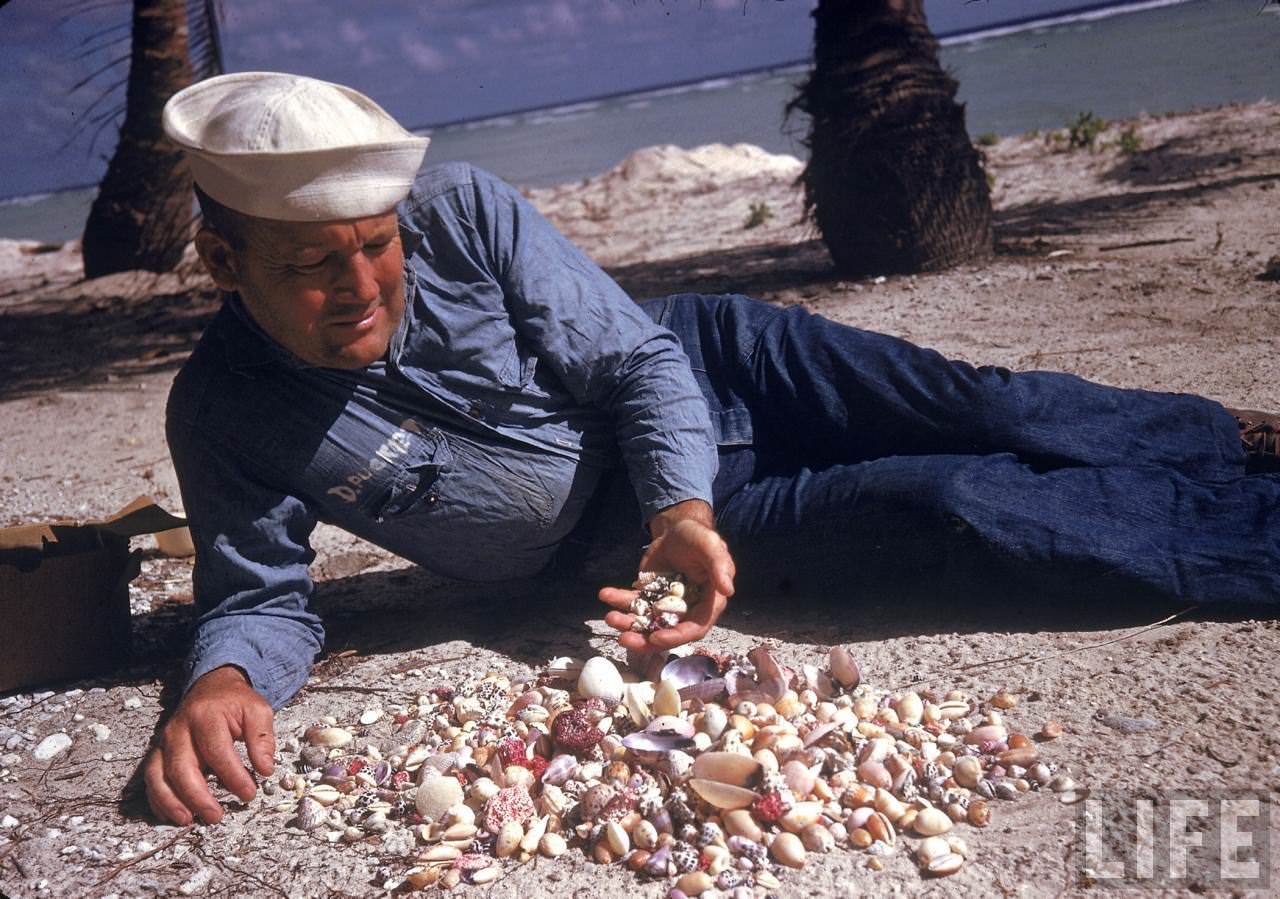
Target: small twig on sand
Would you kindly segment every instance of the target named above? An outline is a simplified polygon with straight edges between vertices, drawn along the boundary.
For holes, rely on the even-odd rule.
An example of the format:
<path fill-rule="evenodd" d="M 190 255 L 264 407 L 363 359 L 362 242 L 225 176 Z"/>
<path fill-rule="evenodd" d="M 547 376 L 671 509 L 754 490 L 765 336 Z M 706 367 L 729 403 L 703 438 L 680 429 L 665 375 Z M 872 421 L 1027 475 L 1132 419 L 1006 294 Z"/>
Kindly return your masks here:
<path fill-rule="evenodd" d="M 1110 251 L 1164 245 L 1183 242 L 1193 242 L 1195 238 L 1177 238 L 1155 239 L 1100 246 L 1096 249 L 1100 251 Z"/>
<path fill-rule="evenodd" d="M 114 878 L 124 870 L 145 860 L 172 846 L 187 836 L 195 829 L 195 825 L 189 825 L 169 840 L 159 846 L 117 865 L 105 876 L 94 885 L 94 889 L 98 889 Z"/>

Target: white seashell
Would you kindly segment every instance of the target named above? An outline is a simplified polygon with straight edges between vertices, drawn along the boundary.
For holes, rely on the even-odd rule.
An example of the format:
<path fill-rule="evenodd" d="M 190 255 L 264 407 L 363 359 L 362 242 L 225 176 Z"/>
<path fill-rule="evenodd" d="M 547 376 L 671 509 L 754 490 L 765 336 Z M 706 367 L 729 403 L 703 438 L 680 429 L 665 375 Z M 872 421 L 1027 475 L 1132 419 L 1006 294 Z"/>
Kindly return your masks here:
<path fill-rule="evenodd" d="M 544 783 L 537 801 L 538 810 L 545 815 L 553 815 L 561 816 L 569 804 L 569 800 L 558 786 L 552 784 Z"/>
<path fill-rule="evenodd" d="M 781 772 L 789 787 L 799 799 L 809 796 L 813 791 L 817 777 L 818 771 L 811 769 L 801 761 L 794 759 L 789 761 L 782 767 Z"/>
<path fill-rule="evenodd" d="M 483 885 L 493 883 L 503 875 L 503 870 L 497 865 L 484 868 L 473 872 L 470 876 L 470 883 L 477 885 Z"/>
<path fill-rule="evenodd" d="M 463 789 L 456 778 L 451 775 L 438 775 L 429 777 L 418 786 L 415 798 L 415 807 L 424 820 L 433 822 L 441 818 L 453 807 L 464 802 Z"/>
<path fill-rule="evenodd" d="M 679 716 L 681 708 L 681 701 L 679 695 L 679 690 L 673 680 L 662 680 L 657 687 L 651 709 L 654 716 Z"/>
<path fill-rule="evenodd" d="M 793 804 L 791 808 L 778 822 L 785 830 L 798 834 L 817 822 L 821 816 L 824 804 L 820 802 L 798 802 Z"/>
<path fill-rule="evenodd" d="M 383 717 L 383 709 L 374 707 L 364 710 L 358 720 L 361 725 L 372 725 Z"/>
<path fill-rule="evenodd" d="M 912 830 L 919 835 L 927 837 L 937 836 L 947 832 L 952 828 L 953 823 L 951 819 L 945 812 L 933 807 L 927 807 L 919 810 L 912 824 Z"/>
<path fill-rule="evenodd" d="M 550 858 L 554 858 L 563 854 L 567 848 L 567 844 L 565 838 L 558 833 L 550 832 L 543 835 L 539 843 L 539 852 L 544 856 Z"/>
<path fill-rule="evenodd" d="M 921 842 L 916 851 L 916 856 L 919 863 L 926 866 L 935 858 L 951 853 L 951 848 L 946 840 L 939 836 L 933 836 L 925 839 Z"/>
<path fill-rule="evenodd" d="M 654 605 L 654 609 L 660 613 L 672 613 L 683 617 L 688 612 L 688 606 L 686 602 L 683 598 L 672 595 L 667 595 L 658 600 Z"/>
<path fill-rule="evenodd" d="M 896 705 L 896 710 L 901 722 L 910 725 L 920 724 L 923 714 L 923 702 L 920 696 L 913 691 L 909 691 L 900 697 Z"/>
<path fill-rule="evenodd" d="M 420 860 L 428 863 L 435 862 L 444 862 L 453 861 L 463 854 L 461 850 L 455 847 L 439 845 L 431 848 L 418 857 Z"/>
<path fill-rule="evenodd" d="M 689 754 L 679 750 L 670 750 L 666 755 L 660 767 L 677 782 L 682 782 L 689 776 L 694 760 Z"/>
<path fill-rule="evenodd" d="M 444 817 L 444 822 L 451 826 L 461 824 L 474 825 L 476 820 L 475 811 L 464 803 L 460 803 L 453 806 L 449 809 Z"/>
<path fill-rule="evenodd" d="M 549 816 L 544 815 L 534 819 L 526 831 L 520 843 L 521 851 L 529 853 L 535 852 L 547 830 L 549 823 Z"/>
<path fill-rule="evenodd" d="M 759 794 L 746 788 L 707 779 L 694 778 L 689 781 L 690 788 L 711 805 L 722 810 L 743 809 L 748 807 L 759 798 Z"/>
<path fill-rule="evenodd" d="M 764 768 L 755 758 L 744 756 L 738 752 L 705 752 L 695 759 L 691 771 L 692 777 L 740 787 L 745 787 L 758 782 Z"/>
<path fill-rule="evenodd" d="M 684 874 L 676 881 L 675 890 L 687 896 L 701 896 L 712 892 L 714 881 L 711 875 L 706 871 L 696 870 Z"/>
<path fill-rule="evenodd" d="M 656 828 L 652 822 L 642 819 L 634 828 L 631 835 L 636 847 L 648 851 L 654 849 L 657 843 L 658 834 Z"/>
<path fill-rule="evenodd" d="M 957 853 L 948 853 L 931 859 L 926 866 L 926 871 L 930 876 L 941 877 L 956 873 L 964 865 L 964 858 Z"/>
<path fill-rule="evenodd" d="M 762 840 L 763 834 L 761 829 L 748 809 L 727 810 L 721 817 L 726 831 L 733 836 L 738 836 L 756 843 Z"/>
<path fill-rule="evenodd" d="M 441 835 L 441 839 L 447 842 L 453 842 L 463 840 L 472 840 L 478 831 L 478 828 L 473 824 L 458 823 L 447 826 Z"/>
<path fill-rule="evenodd" d="M 652 696 L 652 690 L 646 689 L 647 684 L 641 683 L 627 685 L 623 702 L 634 725 L 639 728 L 645 727 L 653 717 L 648 701 Z"/>
<path fill-rule="evenodd" d="M 800 838 L 791 832 L 782 832 L 775 838 L 769 848 L 770 855 L 781 864 L 794 868 L 800 868 L 804 866 L 806 859 L 806 850 Z"/>
<path fill-rule="evenodd" d="M 577 682 L 577 693 L 584 698 L 598 698 L 615 705 L 623 699 L 624 683 L 620 673 L 612 661 L 602 656 L 597 656 L 588 660 L 582 669 Z"/>
<path fill-rule="evenodd" d="M 468 804 L 478 803 L 483 804 L 497 794 L 501 789 L 491 778 L 481 777 L 471 784 L 468 790 Z"/>
<path fill-rule="evenodd" d="M 523 827 L 519 821 L 509 819 L 500 829 L 494 844 L 494 851 L 498 858 L 508 858 L 518 850 L 525 835 Z"/>
<path fill-rule="evenodd" d="M 964 756 L 956 760 L 952 773 L 957 784 L 968 789 L 975 789 L 982 778 L 982 764 L 978 758 L 971 756 Z"/>
<path fill-rule="evenodd" d="M 39 761 L 48 761 L 68 749 L 73 744 L 73 739 L 65 733 L 54 733 L 44 738 L 35 748 L 32 753 L 33 757 Z"/>
<path fill-rule="evenodd" d="M 343 795 L 335 787 L 325 784 L 317 784 L 311 788 L 308 794 L 312 799 L 324 806 L 328 806 L 332 805 Z"/>
<path fill-rule="evenodd" d="M 621 857 L 631 850 L 631 838 L 618 822 L 610 821 L 605 825 L 604 837 L 610 849 L 616 857 Z"/>
<path fill-rule="evenodd" d="M 337 727 L 325 727 L 316 726 L 307 729 L 304 734 L 304 738 L 310 745 L 331 748 L 341 748 L 351 743 L 353 739 L 353 735 L 345 729 Z"/>
<path fill-rule="evenodd" d="M 814 823 L 802 831 L 800 835 L 802 843 L 807 851 L 827 853 L 833 850 L 836 842 L 831 832 L 820 823 Z"/>
<path fill-rule="evenodd" d="M 388 830 L 389 826 L 386 816 L 383 812 L 375 812 L 368 815 L 362 823 L 362 826 L 367 833 L 374 834 L 383 834 Z"/>
<path fill-rule="evenodd" d="M 957 699 L 948 699 L 938 705 L 939 716 L 944 720 L 954 720 L 962 718 L 968 715 L 970 711 L 970 707 L 968 701 Z"/>
<path fill-rule="evenodd" d="M 701 730 L 714 741 L 719 739 L 728 724 L 728 717 L 726 711 L 719 704 L 711 703 L 704 706 L 702 711 Z"/>

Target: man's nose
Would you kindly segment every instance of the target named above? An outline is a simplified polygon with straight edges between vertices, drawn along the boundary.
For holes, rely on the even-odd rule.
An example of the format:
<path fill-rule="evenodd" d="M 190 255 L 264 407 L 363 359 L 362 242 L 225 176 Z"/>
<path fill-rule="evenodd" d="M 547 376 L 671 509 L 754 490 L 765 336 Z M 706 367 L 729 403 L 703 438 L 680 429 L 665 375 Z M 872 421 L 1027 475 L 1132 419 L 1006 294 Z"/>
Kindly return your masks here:
<path fill-rule="evenodd" d="M 373 261 L 362 251 L 344 257 L 335 282 L 335 288 L 341 298 L 366 303 L 371 302 L 377 298 L 380 292 Z"/>

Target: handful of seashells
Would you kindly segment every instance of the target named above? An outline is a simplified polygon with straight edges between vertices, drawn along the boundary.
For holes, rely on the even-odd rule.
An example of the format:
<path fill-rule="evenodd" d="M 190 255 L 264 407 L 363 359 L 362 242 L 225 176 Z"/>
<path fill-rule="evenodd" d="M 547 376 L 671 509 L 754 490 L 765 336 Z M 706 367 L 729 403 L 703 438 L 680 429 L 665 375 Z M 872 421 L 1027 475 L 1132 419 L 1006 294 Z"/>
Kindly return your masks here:
<path fill-rule="evenodd" d="M 634 618 L 630 630 L 643 634 L 674 627 L 684 619 L 695 597 L 696 589 L 688 586 L 681 574 L 641 571 L 632 586 L 638 592 L 629 609 Z"/>
<path fill-rule="evenodd" d="M 380 739 L 329 720 L 306 729 L 296 763 L 263 792 L 293 794 L 276 807 L 297 817 L 292 823 L 331 842 L 377 841 L 379 856 L 404 858 L 404 868 L 384 871 L 388 891 L 491 883 L 537 856 L 554 858 L 576 846 L 599 864 L 622 864 L 642 878 L 670 881 L 670 897 L 762 897 L 778 889 L 786 872 L 838 847 L 866 853 L 866 867 L 879 871 L 894 854 L 909 854 L 926 877 L 950 876 L 963 869 L 971 851 L 957 827 L 986 828 L 998 803 L 1044 790 L 1069 803 L 1085 795 L 1025 734 L 1011 729 L 1004 716 L 1017 698 L 1002 691 L 983 702 L 962 693 L 888 692 L 862 683 L 858 666 L 844 647 L 832 647 L 823 665 L 784 666 L 762 645 L 743 656 L 700 652 L 667 662 L 656 682 L 644 680 L 604 657 L 553 660 L 530 682 L 514 683 L 498 672 L 459 686 L 436 686 L 392 713 L 393 733 Z M 1040 744 L 1059 735 L 1062 728 L 1048 721 L 1039 732 Z M 385 714 L 369 709 L 358 722 L 373 726 Z M 676 595 L 667 580 L 662 596 Z"/>

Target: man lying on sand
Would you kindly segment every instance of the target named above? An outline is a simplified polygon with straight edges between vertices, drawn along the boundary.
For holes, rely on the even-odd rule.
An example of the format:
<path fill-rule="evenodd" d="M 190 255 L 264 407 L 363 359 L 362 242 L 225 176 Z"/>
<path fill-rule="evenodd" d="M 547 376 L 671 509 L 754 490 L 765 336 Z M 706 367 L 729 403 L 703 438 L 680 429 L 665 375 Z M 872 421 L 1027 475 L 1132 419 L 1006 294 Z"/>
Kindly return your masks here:
<path fill-rule="evenodd" d="M 369 99 L 344 87 L 286 74 L 220 76 L 181 91 L 165 107 L 165 129 L 188 153 L 204 215 L 196 249 L 227 300 L 175 381 L 168 406 L 168 436 L 196 546 L 195 593 L 200 612 L 183 698 L 144 765 L 149 801 L 158 817 L 178 823 L 222 818 L 204 771 L 247 801 L 255 785 L 233 748 L 240 739 L 259 774 L 272 771 L 272 713 L 302 687 L 324 638 L 320 620 L 308 610 L 310 535 L 318 520 L 329 521 L 441 574 L 478 581 L 532 576 L 633 523 L 648 528 L 641 568 L 683 572 L 699 590 L 684 622 L 648 633 L 632 631 L 631 590 L 600 590 L 623 647 L 659 652 L 703 637 L 734 592 L 735 558 L 770 558 L 829 583 L 893 582 L 961 557 L 979 574 L 1015 569 L 1101 591 L 1138 591 L 1193 602 L 1273 603 L 1280 594 L 1280 484 L 1275 419 L 1236 415 L 1204 397 L 1107 388 L 1066 374 L 971 367 L 899 340 L 736 296 L 680 295 L 637 304 L 508 185 L 465 164 L 420 168 L 428 140 L 410 135 Z"/>

